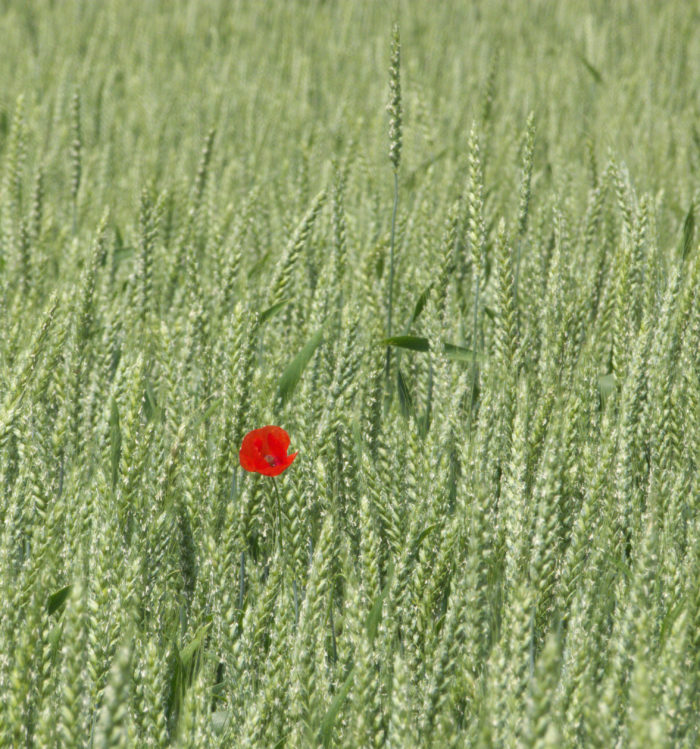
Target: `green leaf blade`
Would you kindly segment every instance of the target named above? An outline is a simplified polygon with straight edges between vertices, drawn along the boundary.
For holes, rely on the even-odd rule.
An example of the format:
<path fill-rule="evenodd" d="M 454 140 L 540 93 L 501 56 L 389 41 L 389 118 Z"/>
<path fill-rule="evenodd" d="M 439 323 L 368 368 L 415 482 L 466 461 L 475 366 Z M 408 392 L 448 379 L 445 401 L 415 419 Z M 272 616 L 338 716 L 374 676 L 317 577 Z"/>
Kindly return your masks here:
<path fill-rule="evenodd" d="M 291 399 L 305 369 L 321 342 L 323 335 L 323 327 L 312 336 L 287 366 L 283 372 L 278 382 L 277 395 L 278 400 L 285 404 Z"/>

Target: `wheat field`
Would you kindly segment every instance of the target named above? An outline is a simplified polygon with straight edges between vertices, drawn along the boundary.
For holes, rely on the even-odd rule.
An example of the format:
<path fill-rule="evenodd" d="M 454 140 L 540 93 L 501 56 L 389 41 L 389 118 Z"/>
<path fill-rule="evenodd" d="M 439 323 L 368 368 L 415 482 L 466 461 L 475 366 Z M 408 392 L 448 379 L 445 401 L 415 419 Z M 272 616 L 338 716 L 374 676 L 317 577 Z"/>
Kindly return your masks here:
<path fill-rule="evenodd" d="M 254 0 L 6 0 L 0 4 L 0 692 L 1 747 L 697 747 L 700 741 L 700 256 L 695 217 L 700 199 L 700 11 L 690 2 L 478 0 L 474 2 Z M 297 458 L 275 478 L 242 470 L 238 455 L 245 434 L 267 424 L 286 429 Z"/>

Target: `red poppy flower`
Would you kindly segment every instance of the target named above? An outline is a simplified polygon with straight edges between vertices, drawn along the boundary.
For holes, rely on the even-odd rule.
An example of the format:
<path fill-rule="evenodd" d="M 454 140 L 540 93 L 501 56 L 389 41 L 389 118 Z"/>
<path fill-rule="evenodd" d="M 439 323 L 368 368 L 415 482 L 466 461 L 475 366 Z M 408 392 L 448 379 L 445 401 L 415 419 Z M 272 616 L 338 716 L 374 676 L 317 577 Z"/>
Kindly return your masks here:
<path fill-rule="evenodd" d="M 265 426 L 254 430 L 245 435 L 239 454 L 240 464 L 247 471 L 254 472 L 269 476 L 279 475 L 291 465 L 298 453 L 287 455 L 290 442 L 290 437 L 285 430 L 277 426 Z"/>

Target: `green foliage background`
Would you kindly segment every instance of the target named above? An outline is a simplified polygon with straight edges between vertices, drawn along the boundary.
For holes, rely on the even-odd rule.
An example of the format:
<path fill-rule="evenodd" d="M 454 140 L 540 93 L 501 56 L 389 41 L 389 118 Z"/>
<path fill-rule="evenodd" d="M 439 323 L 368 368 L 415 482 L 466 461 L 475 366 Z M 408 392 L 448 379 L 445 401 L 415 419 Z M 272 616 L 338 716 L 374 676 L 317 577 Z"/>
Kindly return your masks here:
<path fill-rule="evenodd" d="M 10 0 L 0 5 L 0 662 L 0 743 L 4 746 L 532 746 L 697 746 L 700 709 L 700 480 L 700 262 L 693 215 L 700 198 L 699 10 L 687 2 L 323 2 Z M 270 422 L 287 428 L 300 457 L 274 482 L 238 468 L 238 450 L 244 432 Z M 393 22 L 400 26 L 401 58 L 389 69 Z M 392 231 L 395 166 L 399 203 Z"/>

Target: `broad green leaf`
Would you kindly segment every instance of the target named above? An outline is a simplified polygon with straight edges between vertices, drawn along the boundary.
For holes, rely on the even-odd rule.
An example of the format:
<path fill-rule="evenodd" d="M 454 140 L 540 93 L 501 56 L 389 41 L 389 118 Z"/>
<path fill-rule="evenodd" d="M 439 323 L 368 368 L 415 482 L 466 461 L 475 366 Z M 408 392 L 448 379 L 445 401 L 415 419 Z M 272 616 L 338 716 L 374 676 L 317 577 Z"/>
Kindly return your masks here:
<path fill-rule="evenodd" d="M 381 343 L 387 346 L 393 346 L 406 349 L 423 352 L 429 351 L 430 346 L 427 338 L 409 335 L 402 336 L 396 336 L 384 339 Z"/>
<path fill-rule="evenodd" d="M 416 541 L 416 548 L 420 547 L 425 539 L 439 526 L 435 523 L 423 529 L 419 535 Z"/>
<path fill-rule="evenodd" d="M 283 300 L 268 308 L 261 313 L 259 317 L 259 322 L 261 325 L 273 317 L 281 310 L 290 303 L 290 300 Z"/>
<path fill-rule="evenodd" d="M 425 307 L 429 298 L 432 287 L 432 283 L 423 292 L 418 299 L 415 306 L 407 327 L 408 330 L 414 322 L 418 319 Z"/>
<path fill-rule="evenodd" d="M 405 335 L 386 338 L 381 341 L 382 345 L 392 346 L 422 352 L 428 352 L 431 348 L 430 344 L 427 338 L 418 336 Z M 448 359 L 455 361 L 460 361 L 470 363 L 474 360 L 474 354 L 473 350 L 454 344 L 446 342 L 442 342 L 443 351 Z M 485 358 L 483 354 L 476 353 L 476 362 L 482 362 Z"/>
<path fill-rule="evenodd" d="M 283 403 L 288 401 L 293 394 L 296 388 L 305 368 L 313 356 L 322 339 L 323 331 L 322 327 L 311 337 L 299 352 L 286 367 L 279 380 L 277 396 Z"/>
<path fill-rule="evenodd" d="M 483 355 L 470 349 L 453 344 L 445 342 L 443 344 L 445 353 L 448 359 L 455 361 L 460 361 L 470 363 L 474 361 L 481 363 L 484 359 Z"/>
<path fill-rule="evenodd" d="M 50 595 L 47 601 L 48 616 L 50 616 L 56 612 L 64 606 L 72 590 L 72 583 L 67 585 Z"/>

